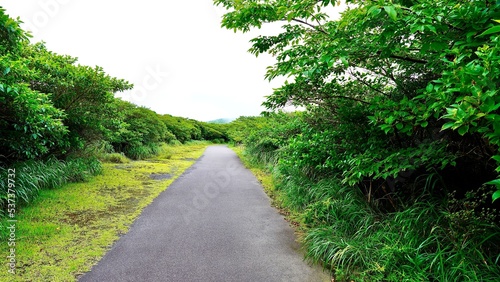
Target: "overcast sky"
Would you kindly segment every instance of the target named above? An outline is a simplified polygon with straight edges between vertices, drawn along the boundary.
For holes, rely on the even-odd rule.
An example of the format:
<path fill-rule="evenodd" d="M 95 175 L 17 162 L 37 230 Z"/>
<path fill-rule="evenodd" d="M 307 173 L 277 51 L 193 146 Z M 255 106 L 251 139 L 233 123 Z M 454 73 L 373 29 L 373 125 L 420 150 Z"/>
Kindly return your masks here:
<path fill-rule="evenodd" d="M 213 5 L 211 0 L 169 1 L 147 0 L 100 0 L 2 0 L 0 4 L 12 18 L 20 17 L 24 23 L 22 28 L 32 31 L 33 37 L 32 42 L 45 41 L 49 50 L 79 58 L 80 65 L 101 66 L 109 75 L 127 80 L 135 85 L 134 90 L 116 95 L 136 104 L 148 107 L 161 114 L 166 113 L 206 121 L 221 118 L 235 118 L 242 115 L 259 115 L 264 109 L 261 104 L 274 88 L 279 87 L 284 79 L 269 82 L 264 79 L 266 67 L 274 63 L 274 58 L 267 55 L 256 57 L 247 52 L 251 45 L 248 41 L 259 34 L 277 34 L 280 30 L 278 25 L 270 26 L 245 34 L 220 28 L 220 23 L 224 10 Z"/>
<path fill-rule="evenodd" d="M 148 107 L 161 114 L 166 113 L 205 121 L 220 118 L 235 118 L 241 115 L 257 115 L 265 109 L 261 107 L 265 95 L 272 94 L 272 88 L 280 86 L 280 82 L 270 83 L 263 79 L 267 66 L 273 64 L 273 58 L 266 56 L 256 57 L 246 52 L 250 46 L 249 39 L 258 33 L 242 34 L 220 28 L 220 19 L 224 10 L 213 5 L 211 0 L 172 1 L 142 0 L 103 1 L 93 0 L 3 0 L 1 4 L 12 18 L 20 17 L 25 23 L 22 28 L 32 31 L 34 37 L 31 42 L 45 41 L 49 50 L 79 58 L 79 64 L 102 67 L 109 75 L 128 80 L 135 85 L 134 90 L 118 95 L 131 102 Z M 275 26 L 260 32 L 277 33 L 280 29 Z"/>

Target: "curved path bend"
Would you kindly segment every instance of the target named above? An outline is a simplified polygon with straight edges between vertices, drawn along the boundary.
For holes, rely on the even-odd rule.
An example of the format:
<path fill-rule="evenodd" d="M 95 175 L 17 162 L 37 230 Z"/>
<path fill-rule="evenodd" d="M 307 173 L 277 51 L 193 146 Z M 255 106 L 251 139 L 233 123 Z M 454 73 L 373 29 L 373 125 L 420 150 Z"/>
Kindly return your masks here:
<path fill-rule="evenodd" d="M 122 236 L 96 266 L 92 270 L 81 277 L 79 281 L 171 281 L 175 282 L 192 281 L 248 281 L 257 282 L 288 281 L 306 282 L 329 281 L 329 276 L 319 268 L 310 266 L 304 261 L 292 229 L 279 213 L 272 207 L 260 184 L 250 171 L 245 168 L 233 151 L 224 146 L 210 146 L 199 160 L 149 205 L 131 227 L 128 233 Z"/>

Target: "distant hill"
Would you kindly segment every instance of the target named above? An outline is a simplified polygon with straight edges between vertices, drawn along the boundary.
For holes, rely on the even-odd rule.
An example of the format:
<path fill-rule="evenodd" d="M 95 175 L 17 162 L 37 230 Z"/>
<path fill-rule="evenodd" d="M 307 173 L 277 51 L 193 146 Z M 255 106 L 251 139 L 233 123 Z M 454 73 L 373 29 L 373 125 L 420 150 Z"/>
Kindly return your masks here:
<path fill-rule="evenodd" d="M 208 123 L 223 124 L 229 123 L 235 119 L 227 118 L 219 118 L 221 119 L 211 120 L 213 121 L 208 121 Z"/>

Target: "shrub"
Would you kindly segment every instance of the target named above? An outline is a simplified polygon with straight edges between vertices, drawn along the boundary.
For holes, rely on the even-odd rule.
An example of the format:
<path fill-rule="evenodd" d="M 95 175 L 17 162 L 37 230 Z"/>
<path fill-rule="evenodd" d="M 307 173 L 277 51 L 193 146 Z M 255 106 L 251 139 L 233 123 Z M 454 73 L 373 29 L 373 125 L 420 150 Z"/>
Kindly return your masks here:
<path fill-rule="evenodd" d="M 126 147 L 124 151 L 124 154 L 128 157 L 135 160 L 139 160 L 154 156 L 159 154 L 160 152 L 160 148 L 159 144 L 155 143 L 151 143 L 153 144 L 148 144 L 135 146 L 131 147 Z"/>
<path fill-rule="evenodd" d="M 104 155 L 103 156 L 101 159 L 103 162 L 120 163 L 127 163 L 131 161 L 123 154 L 125 153 L 109 153 Z"/>

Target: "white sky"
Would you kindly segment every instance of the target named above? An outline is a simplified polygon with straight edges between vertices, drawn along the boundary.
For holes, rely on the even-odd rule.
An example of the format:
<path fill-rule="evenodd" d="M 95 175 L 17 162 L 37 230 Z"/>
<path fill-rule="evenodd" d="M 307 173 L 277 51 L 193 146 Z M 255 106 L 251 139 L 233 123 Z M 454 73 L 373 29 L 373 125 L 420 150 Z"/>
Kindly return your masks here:
<path fill-rule="evenodd" d="M 2 0 L 0 4 L 12 18 L 20 17 L 24 23 L 23 28 L 33 31 L 32 42 L 45 41 L 49 50 L 79 58 L 79 64 L 103 67 L 105 72 L 112 76 L 125 79 L 135 85 L 134 90 L 118 95 L 131 102 L 148 107 L 161 114 L 165 113 L 205 121 L 221 118 L 235 118 L 242 115 L 257 115 L 265 109 L 261 106 L 265 96 L 272 93 L 272 88 L 278 87 L 282 81 L 269 82 L 264 79 L 266 67 L 273 64 L 273 58 L 268 56 L 255 57 L 247 52 L 251 45 L 248 41 L 259 33 L 245 34 L 237 33 L 220 27 L 220 19 L 224 11 L 218 7 L 214 7 L 211 0 L 172 1 L 142 0 L 101 1 L 92 0 Z M 279 27 L 268 27 L 268 34 L 278 33 Z"/>
<path fill-rule="evenodd" d="M 1 0 L 0 4 L 12 18 L 20 17 L 24 23 L 23 28 L 32 31 L 33 37 L 32 42 L 45 41 L 49 50 L 79 58 L 81 65 L 101 66 L 108 75 L 127 80 L 135 85 L 134 90 L 116 95 L 136 104 L 148 107 L 161 114 L 166 113 L 206 121 L 221 118 L 234 118 L 244 115 L 259 115 L 264 109 L 261 104 L 272 91 L 283 83 L 284 79 L 278 79 L 270 83 L 264 79 L 266 68 L 274 63 L 274 58 L 267 55 L 254 56 L 247 52 L 251 45 L 248 40 L 260 34 L 271 35 L 280 32 L 279 24 L 244 34 L 220 28 L 220 21 L 225 10 L 214 6 L 212 0 L 168 1 L 151 0 Z"/>

